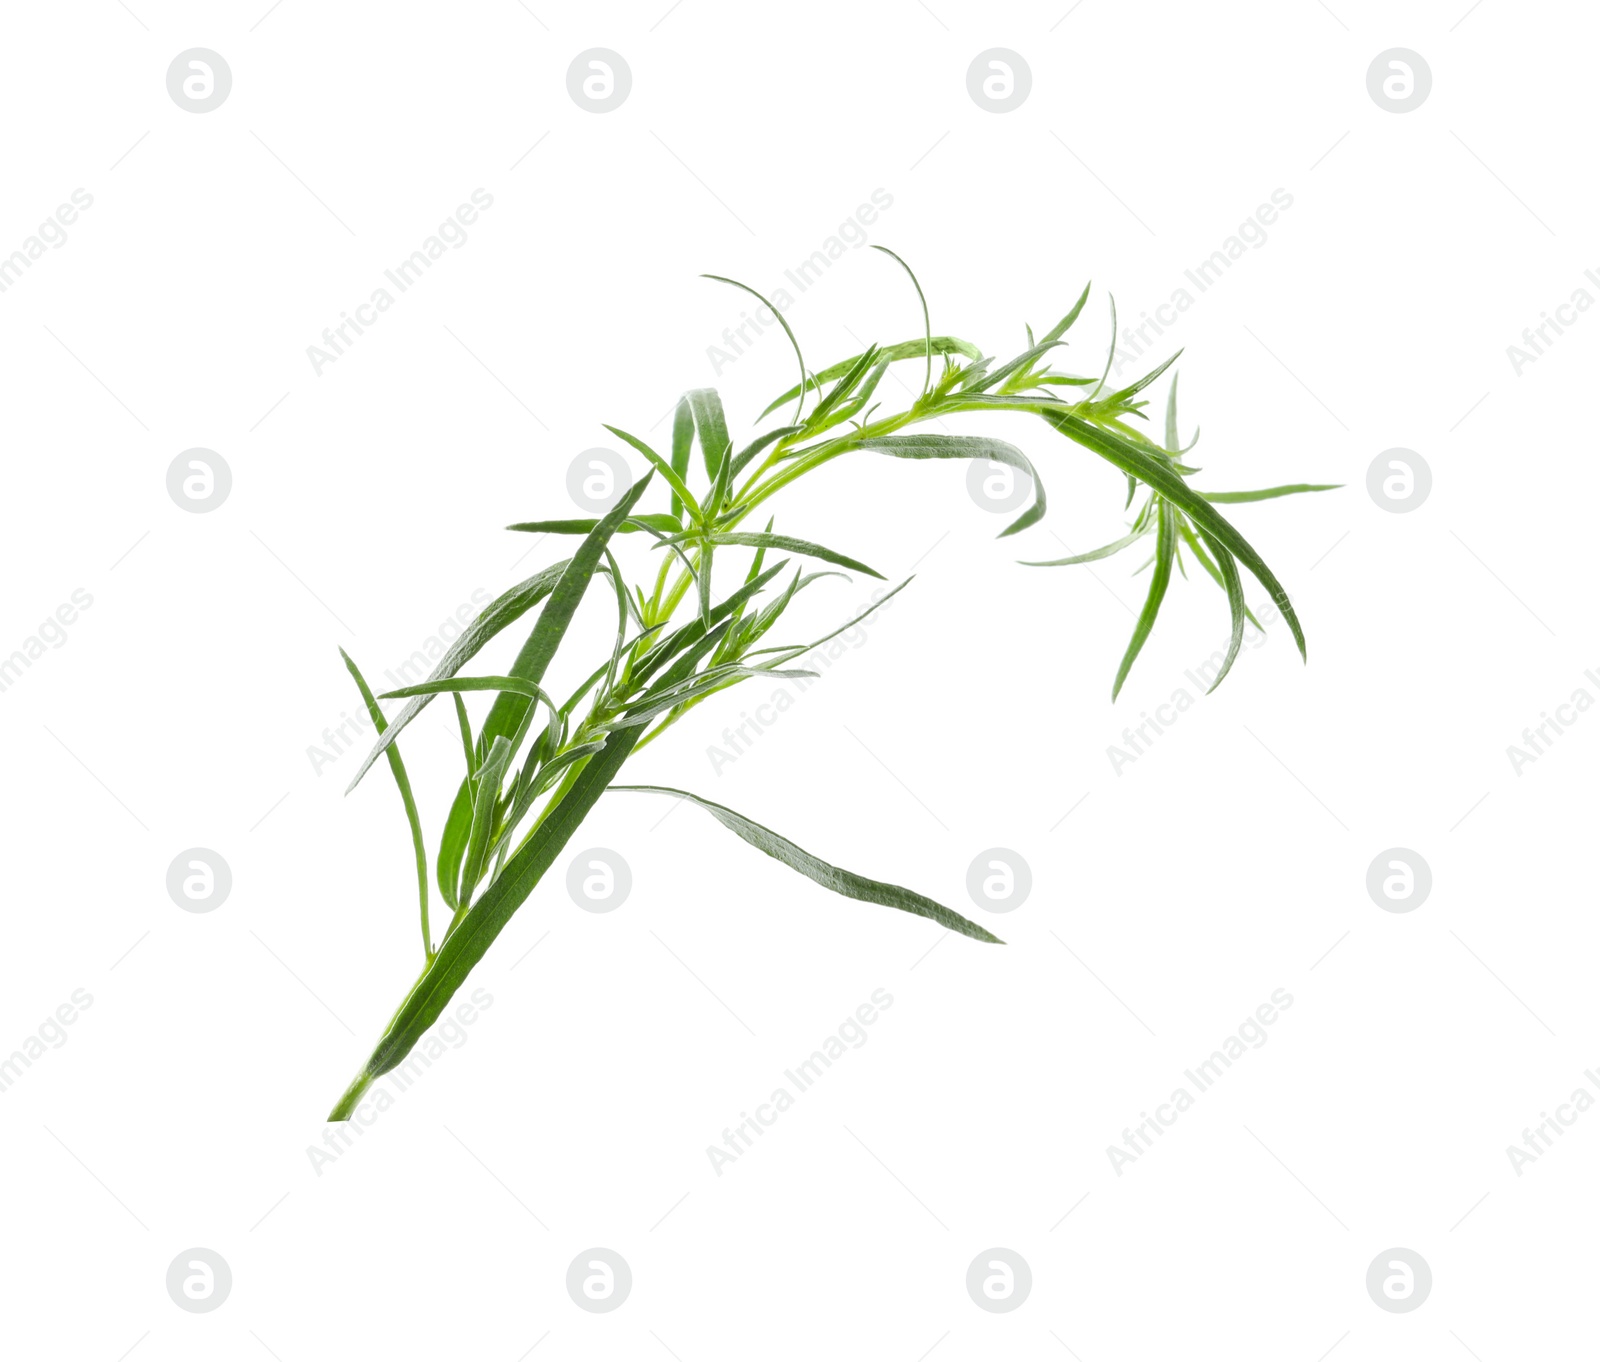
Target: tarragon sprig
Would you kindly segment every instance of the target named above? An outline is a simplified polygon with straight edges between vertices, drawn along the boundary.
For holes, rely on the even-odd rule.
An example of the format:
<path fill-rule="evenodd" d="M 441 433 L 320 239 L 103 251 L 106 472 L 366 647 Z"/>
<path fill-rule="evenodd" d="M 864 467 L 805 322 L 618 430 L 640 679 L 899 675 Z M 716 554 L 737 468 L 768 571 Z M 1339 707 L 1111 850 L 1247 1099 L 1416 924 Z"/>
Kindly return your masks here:
<path fill-rule="evenodd" d="M 800 591 L 843 570 L 883 577 L 859 557 L 775 528 L 768 504 L 787 486 L 834 459 L 859 451 L 911 460 L 975 459 L 1008 465 L 1030 480 L 1034 499 L 1000 536 L 1021 534 L 1044 519 L 1048 501 L 1036 466 L 1019 448 L 1001 439 L 918 429 L 948 416 L 976 412 L 1031 416 L 1119 469 L 1127 478 L 1129 510 L 1140 486 L 1147 492 L 1125 534 L 1097 550 L 1028 564 L 1051 567 L 1095 561 L 1154 537 L 1150 589 L 1113 683 L 1114 699 L 1148 637 L 1185 547 L 1227 594 L 1234 631 L 1218 683 L 1239 653 L 1246 618 L 1240 564 L 1271 594 L 1305 656 L 1304 634 L 1287 593 L 1256 551 L 1215 507 L 1327 488 L 1299 483 L 1249 492 L 1199 492 L 1178 435 L 1174 375 L 1163 443 L 1144 434 L 1145 391 L 1178 356 L 1124 387 L 1108 391 L 1115 342 L 1097 379 L 1052 367 L 1088 300 L 1088 287 L 1056 325 L 999 365 L 963 338 L 934 334 L 923 289 L 900 257 L 888 252 L 910 274 L 922 310 L 922 336 L 860 352 L 814 373 L 785 320 L 801 376 L 757 421 L 794 402 L 785 424 L 754 435 L 737 451 L 718 393 L 698 388 L 679 400 L 666 454 L 619 427 L 606 427 L 646 459 L 651 469 L 602 517 L 518 522 L 511 530 L 576 537 L 577 551 L 503 592 L 454 642 L 426 681 L 374 697 L 353 661 L 345 658 L 380 735 L 349 788 L 385 755 L 402 797 L 418 869 L 424 954 L 422 971 L 329 1119 L 348 1119 L 375 1078 L 399 1065 L 444 1008 L 607 789 L 657 793 L 691 801 L 746 842 L 841 896 L 922 916 L 976 941 L 999 942 L 989 931 L 923 894 L 833 866 L 747 816 L 681 790 L 615 783 L 627 759 L 700 704 L 752 678 L 814 676 L 787 668 L 872 611 L 807 644 L 767 642 Z M 456 709 L 464 768 L 437 844 L 432 878 L 451 916 L 437 942 L 430 924 L 426 846 L 398 739 L 432 698 L 449 694 Z M 614 642 L 563 701 L 546 678 L 567 642 L 568 628 L 595 579 L 606 578 L 617 622 Z M 536 622 L 502 674 L 461 675 L 481 649 L 537 607 Z M 874 399 L 891 365 L 916 363 L 923 382 L 907 407 L 887 414 Z M 618 536 L 637 536 L 648 568 L 640 581 L 629 580 L 617 556 Z M 475 732 L 463 697 L 486 692 L 494 698 Z M 738 585 L 719 600 L 713 580 L 738 563 Z M 665 510 L 643 510 L 646 495 L 663 488 Z M 812 573 L 790 563 L 795 557 L 828 565 Z M 380 700 L 405 702 L 390 718 Z M 761 511 L 765 528 L 741 528 Z M 910 581 L 879 597 L 875 610 Z"/>

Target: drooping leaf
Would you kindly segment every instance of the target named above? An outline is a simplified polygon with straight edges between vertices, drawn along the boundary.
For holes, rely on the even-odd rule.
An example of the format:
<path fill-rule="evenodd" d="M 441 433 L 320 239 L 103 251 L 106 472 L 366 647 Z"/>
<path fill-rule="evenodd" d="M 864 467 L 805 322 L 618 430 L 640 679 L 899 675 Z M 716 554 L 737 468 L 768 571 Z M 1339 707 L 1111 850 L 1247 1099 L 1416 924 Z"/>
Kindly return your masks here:
<path fill-rule="evenodd" d="M 1046 510 L 1045 491 L 1033 465 L 1021 451 L 1009 443 L 988 437 L 959 436 L 930 433 L 888 435 L 865 438 L 859 442 L 859 447 L 908 459 L 982 459 L 1016 468 L 1029 476 L 1034 488 L 1034 502 L 1024 513 L 1002 531 L 1000 537 L 1005 537 L 1027 528 L 1042 519 Z"/>
<path fill-rule="evenodd" d="M 432 944 L 428 910 L 428 891 L 426 850 L 418 812 L 409 778 L 397 744 L 392 743 L 385 749 L 389 765 L 400 794 L 411 833 L 418 876 L 421 928 L 426 956 L 432 956 Z M 388 726 L 383 713 L 358 667 L 350 656 L 341 647 L 340 654 L 357 686 L 377 733 L 381 736 Z"/>
<path fill-rule="evenodd" d="M 1004 944 L 998 937 L 952 910 L 923 895 L 897 885 L 873 880 L 833 865 L 817 857 L 768 828 L 728 808 L 685 791 L 653 785 L 613 785 L 614 791 L 654 793 L 689 801 L 711 814 L 715 819 L 747 843 L 831 891 L 851 899 L 904 911 L 936 922 L 947 929 L 982 942 Z"/>
<path fill-rule="evenodd" d="M 1240 577 L 1233 557 L 1226 548 L 1211 540 L 1211 547 L 1224 582 L 1229 602 L 1231 619 L 1231 632 L 1230 643 L 1223 663 L 1207 692 L 1214 691 L 1231 669 L 1241 647 L 1244 623 L 1248 612 L 1245 606 Z"/>
<path fill-rule="evenodd" d="M 1186 517 L 1180 517 L 1179 525 L 1181 538 L 1188 545 L 1211 579 L 1224 591 L 1228 590 L 1227 582 L 1208 549 L 1195 532 Z M 1250 609 L 1246 607 L 1244 611 L 1244 618 L 1260 631 L 1262 627 Z"/>
<path fill-rule="evenodd" d="M 773 314 L 783 329 L 794 351 L 799 367 L 801 381 L 796 390 L 801 396 L 793 420 L 799 422 L 804 399 L 803 392 L 806 385 L 807 370 L 798 340 L 781 311 L 762 295 L 751 287 L 738 281 L 718 275 L 708 274 L 701 276 L 729 284 L 751 294 Z"/>
<path fill-rule="evenodd" d="M 1176 545 L 1174 514 L 1169 506 L 1158 500 L 1156 509 L 1157 525 L 1157 546 L 1152 577 L 1145 605 L 1137 619 L 1135 629 L 1118 670 L 1112 692 L 1112 700 L 1116 699 L 1154 624 L 1169 583 Z"/>
<path fill-rule="evenodd" d="M 933 349 L 930 316 L 926 298 L 914 272 L 904 259 L 887 247 L 875 244 L 872 248 L 888 255 L 898 263 L 910 278 L 918 297 L 924 319 L 925 341 L 925 376 L 921 393 L 926 394 L 931 386 Z"/>

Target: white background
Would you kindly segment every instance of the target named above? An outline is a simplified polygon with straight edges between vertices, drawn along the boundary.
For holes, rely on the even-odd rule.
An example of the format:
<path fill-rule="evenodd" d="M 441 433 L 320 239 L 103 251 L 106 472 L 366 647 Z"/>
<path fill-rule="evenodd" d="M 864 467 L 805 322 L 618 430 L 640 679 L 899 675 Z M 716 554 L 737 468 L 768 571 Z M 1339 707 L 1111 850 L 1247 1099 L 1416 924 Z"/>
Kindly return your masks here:
<path fill-rule="evenodd" d="M 10 910 L 0 970 L 0 1054 L 84 988 L 94 1002 L 0 1099 L 6 1177 L 0 1332 L 7 1355 L 56 1358 L 617 1357 L 1131 1358 L 1503 1358 L 1570 1354 L 1590 1329 L 1597 1114 L 1517 1174 L 1506 1153 L 1596 1065 L 1589 713 L 1519 775 L 1506 750 L 1600 665 L 1591 619 L 1592 377 L 1600 323 L 1588 313 L 1518 375 L 1506 348 L 1582 286 L 1600 205 L 1588 172 L 1596 18 L 1584 6 L 1288 0 L 1254 4 L 736 4 L 212 5 L 8 5 L 0 77 L 6 135 L 0 252 L 14 251 L 79 187 L 94 205 L 0 297 L 6 502 L 0 653 L 9 654 L 80 587 L 94 603 L 0 698 Z M 705 753 L 753 692 L 705 705 L 629 768 L 731 804 L 847 867 L 909 884 L 967 912 L 966 868 L 985 847 L 1012 847 L 1032 867 L 1033 893 L 986 948 L 904 915 L 835 898 L 741 844 L 699 811 L 636 795 L 603 799 L 573 845 L 615 848 L 634 874 L 622 909 L 581 913 L 552 871 L 477 971 L 494 1003 L 423 1079 L 331 1164 L 306 1152 L 418 967 L 413 872 L 397 798 L 381 768 L 346 800 L 352 754 L 316 773 L 306 752 L 356 701 L 338 646 L 379 679 L 479 588 L 495 594 L 557 554 L 500 526 L 573 513 L 565 470 L 615 422 L 663 444 L 677 393 L 715 382 L 741 435 L 794 370 L 775 332 L 717 375 L 706 353 L 746 305 L 702 270 L 774 288 L 878 188 L 894 199 L 870 231 L 916 267 L 941 330 L 1008 357 L 1096 281 L 1065 365 L 1099 366 L 1112 290 L 1127 321 L 1158 305 L 1277 188 L 1294 204 L 1150 354 L 1183 345 L 1183 412 L 1208 489 L 1335 481 L 1344 491 L 1230 509 L 1293 593 L 1310 637 L 1303 667 L 1283 626 L 1120 774 L 1106 750 L 1226 640 L 1226 602 L 1206 580 L 1179 582 L 1118 704 L 1109 686 L 1144 587 L 1136 557 L 1043 572 L 1013 564 L 1114 539 L 1124 527 L 1118 474 L 1024 417 L 963 426 L 1015 440 L 1041 467 L 1052 514 L 1019 542 L 967 496 L 964 469 L 852 456 L 795 490 L 778 523 L 917 581 L 751 751 L 717 774 Z M 914 298 L 891 260 L 854 248 L 788 311 L 813 366 L 921 332 Z M 877 988 L 895 1001 L 848 1056 L 720 1177 L 705 1152 Z M 479 187 L 494 197 L 466 239 L 320 376 L 305 352 Z M 1120 1176 L 1105 1151 L 1278 988 L 1295 1001 L 1247 1056 Z M 461 760 L 446 706 L 432 707 L 405 744 L 432 844 Z M 596 1244 L 629 1261 L 633 1294 L 614 1314 L 583 1313 L 565 1291 L 567 1264 Z M 164 887 L 173 856 L 200 845 L 226 858 L 234 888 L 215 913 L 180 913 Z M 228 1261 L 233 1293 L 213 1314 L 183 1313 L 165 1291 L 167 1264 L 196 1245 Z M 1369 1262 L 1398 1245 L 1430 1263 L 1433 1294 L 1412 1314 L 1380 1311 L 1364 1286 Z M 1033 1294 L 1011 1314 L 982 1312 L 965 1291 L 968 1263 L 998 1245 L 1029 1262 Z M 1414 913 L 1380 912 L 1364 886 L 1373 857 L 1398 845 L 1432 867 L 1433 893 Z M 164 85 L 174 55 L 200 45 L 227 58 L 234 88 L 214 113 L 178 109 Z M 166 493 L 167 465 L 196 445 L 225 458 L 234 486 L 220 510 L 188 515 Z M 567 65 L 591 46 L 622 54 L 634 84 L 620 109 L 596 116 L 568 96 Z M 1420 510 L 1391 515 L 1366 492 L 1367 466 L 1393 446 L 1418 451 L 1434 477 Z M 992 46 L 1022 54 L 1034 85 L 1020 109 L 994 115 L 967 96 L 967 66 Z M 1396 45 L 1426 58 L 1434 88 L 1418 110 L 1388 113 L 1366 91 L 1368 64 Z M 807 593 L 795 637 L 854 614 L 868 586 L 830 581 Z M 610 608 L 597 597 L 573 637 L 585 659 L 609 638 Z"/>

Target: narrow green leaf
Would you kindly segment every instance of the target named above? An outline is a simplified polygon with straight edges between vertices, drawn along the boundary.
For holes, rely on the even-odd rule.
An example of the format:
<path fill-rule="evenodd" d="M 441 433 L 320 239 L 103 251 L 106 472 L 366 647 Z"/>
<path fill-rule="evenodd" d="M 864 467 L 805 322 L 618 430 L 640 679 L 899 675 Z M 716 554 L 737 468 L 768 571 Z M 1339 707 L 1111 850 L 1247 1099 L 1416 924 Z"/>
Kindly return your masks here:
<path fill-rule="evenodd" d="M 1082 311 L 1090 294 L 1091 284 L 1087 282 L 1080 296 L 1067 315 L 1040 339 L 1041 343 L 1057 341 L 1075 323 Z"/>
<path fill-rule="evenodd" d="M 791 425 L 777 428 L 758 437 L 748 445 L 732 460 L 732 475 L 737 476 L 763 451 L 787 436 L 801 432 L 806 428 L 800 425 Z"/>
<path fill-rule="evenodd" d="M 1022 565 L 1033 566 L 1058 566 L 1075 565 L 1100 560 L 1111 556 L 1136 542 L 1150 533 L 1153 527 L 1147 525 L 1136 529 L 1127 535 L 1095 550 L 1058 559 L 1041 561 L 1019 560 Z"/>
<path fill-rule="evenodd" d="M 724 620 L 714 624 L 710 630 L 703 630 L 702 622 L 697 616 L 693 624 L 702 628 L 698 636 L 681 651 L 668 671 L 645 691 L 642 699 L 649 700 L 664 694 L 680 684 L 709 656 L 713 655 L 732 628 L 732 620 Z"/>
<path fill-rule="evenodd" d="M 1180 517 L 1179 524 L 1180 534 L 1184 543 L 1188 545 L 1209 576 L 1220 589 L 1227 590 L 1227 583 L 1220 569 L 1205 545 L 1195 533 L 1186 517 Z M 1247 606 L 1243 612 L 1247 621 L 1259 630 L 1263 627 Z"/>
<path fill-rule="evenodd" d="M 925 341 L 925 376 L 921 394 L 926 395 L 931 385 L 931 367 L 933 348 L 930 318 L 927 302 L 920 284 L 910 266 L 895 252 L 884 246 L 874 245 L 872 248 L 888 255 L 898 263 L 910 278 L 918 297 L 924 319 Z"/>
<path fill-rule="evenodd" d="M 1047 395 L 1033 395 L 1022 393 L 999 393 L 964 390 L 951 394 L 951 406 L 942 410 L 949 411 L 963 411 L 999 408 L 1028 412 L 1040 412 L 1053 404 L 1064 410 L 1068 409 L 1062 399 Z"/>
<path fill-rule="evenodd" d="M 858 447 L 910 459 L 982 459 L 1007 465 L 1027 474 L 1034 486 L 1034 502 L 1024 514 L 1005 528 L 998 537 L 1007 537 L 1042 520 L 1046 510 L 1045 490 L 1032 464 L 1021 451 L 1009 443 L 988 437 L 956 436 L 926 433 L 908 435 L 888 435 L 864 439 Z"/>
<path fill-rule="evenodd" d="M 862 408 L 875 392 L 890 365 L 890 361 L 882 358 L 882 351 L 879 349 L 877 361 L 872 371 L 863 382 L 856 396 L 840 414 L 853 416 Z"/>
<path fill-rule="evenodd" d="M 461 782 L 442 831 L 436 863 L 435 878 L 443 898 L 452 909 L 459 909 L 462 900 L 459 891 L 462 867 L 472 826 L 474 781 L 470 778 Z"/>
<path fill-rule="evenodd" d="M 418 878 L 421 928 L 426 956 L 431 957 L 433 952 L 428 910 L 427 859 L 420 819 L 407 772 L 397 744 L 390 744 L 386 750 L 389 766 L 402 799 L 412 838 Z M 340 654 L 357 686 L 377 733 L 382 736 L 388 726 L 383 713 L 358 667 L 341 647 Z"/>
<path fill-rule="evenodd" d="M 1230 670 L 1240 651 L 1245 620 L 1247 615 L 1240 578 L 1234 559 L 1227 549 L 1214 541 L 1209 541 L 1223 578 L 1229 602 L 1231 619 L 1231 639 L 1224 662 L 1208 690 L 1207 695 L 1215 690 Z"/>
<path fill-rule="evenodd" d="M 643 441 L 625 431 L 609 425 L 603 427 L 642 453 L 663 476 L 681 503 L 698 519 L 701 515 L 699 501 L 692 495 L 683 479 L 651 448 Z"/>
<path fill-rule="evenodd" d="M 595 740 L 575 745 L 557 754 L 541 767 L 528 792 L 526 802 L 513 814 L 519 822 L 527 804 L 550 788 L 568 767 L 585 759 L 604 748 L 604 736 Z"/>
<path fill-rule="evenodd" d="M 718 464 L 716 476 L 705 504 L 705 516 L 707 520 L 715 520 L 723 510 L 729 497 L 733 472 L 733 458 L 730 451 Z"/>
<path fill-rule="evenodd" d="M 725 660 L 737 643 L 743 632 L 735 627 L 727 632 L 713 659 L 713 663 Z M 745 579 L 746 586 L 761 574 L 766 554 L 766 546 L 760 546 L 755 553 Z M 743 612 L 742 604 L 732 612 L 731 618 L 735 626 Z M 770 516 L 764 532 L 771 533 L 775 518 Z"/>
<path fill-rule="evenodd" d="M 554 710 L 556 704 L 537 684 L 515 676 L 492 676 L 459 677 L 433 682 L 425 682 L 384 693 L 380 698 L 391 699 L 448 693 L 465 693 L 485 691 L 507 692 L 543 701 Z"/>
<path fill-rule="evenodd" d="M 736 641 L 730 636 L 727 647 L 718 651 L 742 657 L 755 642 L 759 641 L 787 608 L 805 580 L 798 567 L 787 588 L 775 599 L 757 613 L 740 632 Z M 819 575 L 844 575 L 840 574 L 814 574 Z"/>
<path fill-rule="evenodd" d="M 1131 384 L 1098 401 L 1097 406 L 1114 407 L 1124 402 L 1130 397 L 1143 390 L 1171 366 L 1181 356 L 1182 350 L 1175 353 L 1159 366 Z"/>
<path fill-rule="evenodd" d="M 478 772 L 471 827 L 462 872 L 460 898 L 463 903 L 470 903 L 473 890 L 482 876 L 486 856 L 494 829 L 494 819 L 499 808 L 501 785 L 511 752 L 511 742 L 506 736 L 496 736 Z"/>
<path fill-rule="evenodd" d="M 711 576 L 713 563 L 714 547 L 712 543 L 701 540 L 697 557 L 699 569 L 696 580 L 700 618 L 703 624 L 709 629 L 711 617 Z"/>
<path fill-rule="evenodd" d="M 1157 548 L 1151 582 L 1145 604 L 1136 622 L 1135 629 L 1118 670 L 1111 698 L 1116 699 L 1153 626 L 1169 584 L 1176 545 L 1174 513 L 1164 502 L 1157 502 Z"/>
<path fill-rule="evenodd" d="M 542 776 L 553 752 L 558 751 L 564 731 L 557 715 L 552 714 L 551 722 L 533 743 L 517 775 L 505 791 L 502 806 L 505 810 L 496 842 L 495 863 L 490 880 L 501 873 L 512 847 L 516 829 L 540 791 Z"/>
<path fill-rule="evenodd" d="M 993 361 L 993 357 L 983 356 L 966 366 L 956 371 L 957 380 L 953 391 L 960 392 L 982 390 L 982 379 L 986 376 Z"/>
<path fill-rule="evenodd" d="M 721 401 L 715 388 L 694 389 L 686 394 L 693 414 L 708 482 L 715 484 L 723 463 L 730 455 L 731 443 Z"/>
<path fill-rule="evenodd" d="M 761 548 L 774 548 L 784 552 L 798 553 L 820 559 L 883 580 L 883 575 L 860 561 L 817 544 L 787 535 L 762 532 L 719 532 L 710 537 L 712 544 Z M 701 542 L 697 536 L 694 542 Z"/>
<path fill-rule="evenodd" d="M 649 785 L 612 785 L 614 791 L 653 793 L 688 801 L 704 809 L 742 840 L 836 894 L 867 903 L 893 908 L 935 921 L 947 929 L 984 943 L 1005 944 L 984 928 L 930 898 L 903 887 L 867 878 L 823 861 L 772 830 L 728 808 L 683 790 Z"/>
<path fill-rule="evenodd" d="M 1090 400 L 1094 400 L 1103 389 L 1110 375 L 1116 351 L 1117 335 L 1117 317 L 1114 296 L 1108 293 L 1111 325 L 1111 333 L 1107 357 L 1103 373 L 1094 391 L 1090 396 Z"/>
<path fill-rule="evenodd" d="M 800 393 L 800 399 L 793 421 L 799 422 L 803 405 L 807 371 L 797 338 L 781 311 L 762 295 L 751 287 L 735 280 L 714 274 L 704 274 L 703 277 L 726 283 L 743 290 L 758 299 L 777 319 L 789 340 L 797 358 L 801 379 L 797 389 Z"/>
<path fill-rule="evenodd" d="M 845 632 L 884 606 L 896 595 L 911 583 L 914 577 L 909 577 L 897 586 L 880 597 L 870 606 L 842 625 L 820 638 L 806 645 L 791 645 L 758 650 L 759 654 L 782 653 L 790 655 L 782 660 L 787 661 L 811 651 Z M 759 655 L 753 652 L 750 656 Z"/>
<path fill-rule="evenodd" d="M 670 466 L 681 482 L 687 482 L 694 427 L 692 412 L 686 398 L 680 398 L 674 412 Z M 671 513 L 675 519 L 681 515 L 684 504 L 675 491 L 671 503 Z"/>
<path fill-rule="evenodd" d="M 608 546 L 605 555 L 615 590 L 618 607 L 618 625 L 607 673 L 606 692 L 610 692 L 615 686 L 626 644 L 630 602 L 619 565 Z M 557 713 L 551 705 L 552 714 Z"/>
<path fill-rule="evenodd" d="M 452 695 L 456 714 L 459 734 L 462 741 L 465 759 L 467 779 L 471 779 L 476 773 L 476 762 L 470 720 L 460 692 Z"/>
<path fill-rule="evenodd" d="M 1216 504 L 1232 504 L 1261 501 L 1294 494 L 1318 492 L 1328 490 L 1337 490 L 1343 486 L 1339 484 L 1325 485 L 1296 484 L 1242 492 L 1199 492 L 1206 501 Z"/>
<path fill-rule="evenodd" d="M 510 531 L 568 535 L 589 534 L 600 523 L 597 518 L 573 519 L 521 522 L 505 526 Z M 652 529 L 661 532 L 672 533 L 682 528 L 679 516 L 659 513 L 645 513 L 630 517 L 618 527 L 617 533 L 635 533 Z"/>
<path fill-rule="evenodd" d="M 746 581 L 747 585 L 761 574 L 766 554 L 766 546 L 763 545 L 757 549 L 747 574 Z M 763 531 L 770 534 L 776 517 L 770 517 Z"/>

